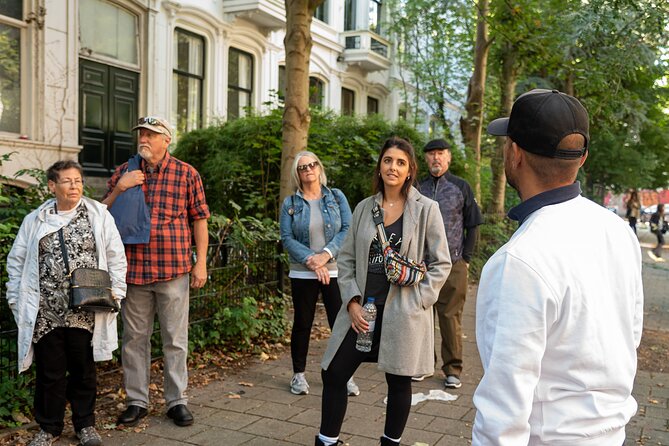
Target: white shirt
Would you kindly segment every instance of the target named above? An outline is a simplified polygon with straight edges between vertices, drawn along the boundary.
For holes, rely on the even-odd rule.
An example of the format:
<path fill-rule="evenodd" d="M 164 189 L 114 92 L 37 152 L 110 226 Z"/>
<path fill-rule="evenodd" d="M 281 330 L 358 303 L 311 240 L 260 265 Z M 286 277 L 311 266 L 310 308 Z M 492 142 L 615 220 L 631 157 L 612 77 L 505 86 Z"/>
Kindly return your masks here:
<path fill-rule="evenodd" d="M 625 441 L 624 426 L 636 412 L 637 404 L 631 394 L 637 364 L 636 351 L 641 338 L 643 309 L 640 247 L 634 234 L 624 221 L 595 203 L 580 196 L 561 203 L 545 206 L 532 213 L 511 238 L 485 265 L 479 285 L 477 301 L 477 342 L 485 374 L 473 396 L 477 412 L 473 432 L 473 445 L 584 445 L 619 446 Z"/>

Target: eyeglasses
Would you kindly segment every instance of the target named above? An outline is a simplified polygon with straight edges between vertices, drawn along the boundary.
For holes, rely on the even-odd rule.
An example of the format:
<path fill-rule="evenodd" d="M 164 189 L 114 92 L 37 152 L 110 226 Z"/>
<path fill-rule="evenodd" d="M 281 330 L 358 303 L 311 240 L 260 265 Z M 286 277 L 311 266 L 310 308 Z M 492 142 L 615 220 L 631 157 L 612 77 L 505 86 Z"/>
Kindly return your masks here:
<path fill-rule="evenodd" d="M 303 171 L 311 170 L 315 169 L 315 167 L 319 166 L 319 163 L 315 161 L 307 164 L 299 165 L 297 166 L 297 170 L 300 172 L 305 172 Z"/>
<path fill-rule="evenodd" d="M 70 187 L 75 186 L 80 188 L 83 184 L 83 180 L 81 179 L 73 179 L 75 180 L 69 179 L 64 179 L 66 180 L 61 180 L 57 182 L 57 184 L 62 185 L 66 185 Z"/>

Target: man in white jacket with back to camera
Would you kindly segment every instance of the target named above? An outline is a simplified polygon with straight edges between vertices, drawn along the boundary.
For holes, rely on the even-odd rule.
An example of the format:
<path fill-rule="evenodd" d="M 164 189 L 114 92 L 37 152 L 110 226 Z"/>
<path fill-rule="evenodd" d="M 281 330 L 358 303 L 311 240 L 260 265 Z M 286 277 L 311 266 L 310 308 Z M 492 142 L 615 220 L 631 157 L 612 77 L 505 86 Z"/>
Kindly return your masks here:
<path fill-rule="evenodd" d="M 637 363 L 636 352 L 642 333 L 643 301 L 640 248 L 634 233 L 624 221 L 602 207 L 581 196 L 580 184 L 575 179 L 588 154 L 589 132 L 587 111 L 577 99 L 554 90 L 532 90 L 515 101 L 509 118 L 496 119 L 487 127 L 490 134 L 506 137 L 504 152 L 505 171 L 509 184 L 519 192 L 522 203 L 509 211 L 509 216 L 521 225 L 508 242 L 490 258 L 482 272 L 477 299 L 477 342 L 485 373 L 473 397 L 477 411 L 472 437 L 474 445 L 514 445 L 620 446 L 625 442 L 625 425 L 636 412 L 637 404 L 631 394 Z"/>

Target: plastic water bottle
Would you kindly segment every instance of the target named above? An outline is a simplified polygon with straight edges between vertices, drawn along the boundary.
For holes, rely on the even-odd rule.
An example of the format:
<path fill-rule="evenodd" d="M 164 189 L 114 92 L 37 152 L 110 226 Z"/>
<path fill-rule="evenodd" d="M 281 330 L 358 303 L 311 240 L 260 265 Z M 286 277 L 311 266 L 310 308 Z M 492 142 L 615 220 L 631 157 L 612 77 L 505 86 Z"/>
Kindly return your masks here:
<path fill-rule="evenodd" d="M 373 335 L 377 313 L 376 307 L 374 303 L 375 299 L 372 297 L 368 297 L 366 303 L 362 308 L 363 318 L 370 324 L 367 332 L 358 333 L 356 344 L 357 351 L 365 352 L 370 352 L 372 347 Z"/>

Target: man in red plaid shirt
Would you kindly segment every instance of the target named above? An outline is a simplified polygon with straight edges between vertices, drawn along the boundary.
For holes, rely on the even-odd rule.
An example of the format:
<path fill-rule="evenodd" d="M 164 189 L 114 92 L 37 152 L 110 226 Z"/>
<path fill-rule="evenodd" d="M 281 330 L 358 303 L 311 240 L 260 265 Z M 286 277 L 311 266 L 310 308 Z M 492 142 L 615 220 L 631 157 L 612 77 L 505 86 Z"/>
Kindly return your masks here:
<path fill-rule="evenodd" d="M 164 359 L 164 396 L 168 408 L 167 415 L 179 426 L 191 425 L 194 420 L 186 405 L 188 333 L 189 287 L 201 288 L 207 280 L 206 257 L 208 243 L 207 220 L 209 213 L 200 176 L 193 167 L 171 156 L 167 150 L 172 136 L 169 124 L 162 118 L 144 116 L 132 130 L 139 130 L 138 147 L 139 158 L 133 161 L 140 169 L 129 170 L 127 162 L 117 168 L 108 183 L 108 190 L 103 200 L 112 210 L 116 217 L 134 219 L 139 226 L 150 224 L 150 236 L 147 243 L 129 244 L 124 240 L 128 262 L 128 292 L 122 307 L 123 329 L 122 356 L 127 409 L 118 417 L 117 425 L 135 426 L 148 413 L 151 351 L 150 340 L 156 311 L 160 322 Z M 137 217 L 138 209 L 145 205 L 127 200 L 132 195 L 145 202 L 149 212 L 145 221 Z M 122 194 L 136 187 L 140 187 L 143 194 L 136 189 L 117 202 L 120 209 L 114 209 L 114 203 Z M 196 251 L 196 262 L 192 264 L 191 225 Z"/>

